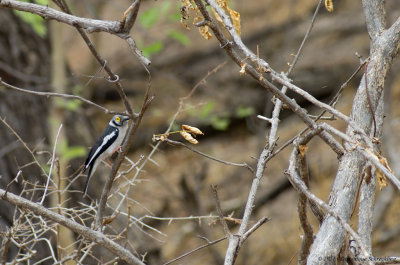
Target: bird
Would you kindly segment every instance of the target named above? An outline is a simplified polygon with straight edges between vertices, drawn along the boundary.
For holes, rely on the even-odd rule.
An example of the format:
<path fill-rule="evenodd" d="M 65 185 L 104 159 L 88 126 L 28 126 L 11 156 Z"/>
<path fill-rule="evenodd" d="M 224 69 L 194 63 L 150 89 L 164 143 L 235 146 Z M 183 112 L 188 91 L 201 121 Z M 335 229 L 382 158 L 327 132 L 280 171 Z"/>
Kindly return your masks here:
<path fill-rule="evenodd" d="M 114 153 L 120 148 L 128 128 L 128 124 L 129 117 L 124 115 L 114 115 L 108 124 L 90 150 L 86 159 L 82 172 L 83 174 L 89 167 L 89 170 L 83 192 L 83 196 L 85 197 L 87 193 L 87 190 L 90 178 L 95 171 L 100 162 L 110 156 Z"/>

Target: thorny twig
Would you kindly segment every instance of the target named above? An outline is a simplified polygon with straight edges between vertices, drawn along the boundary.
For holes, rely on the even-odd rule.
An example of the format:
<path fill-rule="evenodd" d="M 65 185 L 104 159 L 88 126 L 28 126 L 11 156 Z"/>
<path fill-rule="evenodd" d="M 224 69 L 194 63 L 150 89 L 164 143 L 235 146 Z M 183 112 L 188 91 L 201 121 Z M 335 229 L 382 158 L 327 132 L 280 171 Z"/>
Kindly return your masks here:
<path fill-rule="evenodd" d="M 21 92 L 40 96 L 49 97 L 58 97 L 70 99 L 73 99 L 81 101 L 84 103 L 97 108 L 103 111 L 107 114 L 124 114 L 124 113 L 112 111 L 87 99 L 84 98 L 76 95 L 64 94 L 53 92 L 36 91 L 25 89 L 11 85 L 3 81 L 0 76 L 0 84 L 4 85 L 7 88 L 16 90 Z"/>
<path fill-rule="evenodd" d="M 290 159 L 290 164 L 288 170 L 286 174 L 289 178 L 289 179 L 292 184 L 298 191 L 306 196 L 308 200 L 311 200 L 328 212 L 328 214 L 336 218 L 337 220 L 344 228 L 354 239 L 356 241 L 362 252 L 362 254 L 368 257 L 368 253 L 360 238 L 357 233 L 353 230 L 349 224 L 345 221 L 330 208 L 330 206 L 310 192 L 306 185 L 301 179 L 299 175 L 296 170 L 296 166 L 295 165 L 299 155 L 298 144 L 303 143 L 304 139 L 298 139 L 292 152 Z M 371 263 L 368 259 L 366 262 L 371 265 Z"/>
<path fill-rule="evenodd" d="M 218 187 L 215 185 L 211 185 L 211 187 L 215 202 L 216 206 L 216 208 L 221 224 L 223 227 L 225 234 L 228 238 L 232 236 L 232 235 L 224 218 L 224 216 L 221 208 L 220 201 L 218 195 Z"/>
<path fill-rule="evenodd" d="M 51 177 L 52 172 L 55 160 L 56 152 L 57 143 L 59 138 L 60 133 L 63 126 L 64 125 L 60 124 L 56 137 L 54 145 L 52 157 L 50 165 L 49 173 L 47 177 L 47 180 L 43 195 L 42 200 L 41 198 L 40 204 L 42 205 L 46 197 L 47 189 L 48 191 L 49 184 Z"/>
<path fill-rule="evenodd" d="M 212 241 L 208 242 L 205 244 L 198 247 L 183 254 L 163 264 L 164 265 L 168 265 L 179 260 L 192 254 L 204 248 L 211 246 L 224 240 L 228 238 L 226 237 L 225 237 Z"/>
<path fill-rule="evenodd" d="M 193 152 L 203 156 L 209 159 L 228 165 L 233 166 L 244 167 L 251 171 L 252 172 L 254 172 L 253 168 L 250 167 L 247 163 L 243 163 L 239 164 L 240 163 L 235 163 L 219 159 L 195 149 L 190 146 L 178 141 L 172 140 L 167 138 L 162 141 L 171 145 L 178 146 L 182 146 L 188 149 Z"/>
<path fill-rule="evenodd" d="M 144 263 L 127 250 L 116 243 L 112 240 L 107 237 L 102 233 L 98 231 L 93 230 L 87 227 L 77 223 L 73 220 L 46 208 L 39 204 L 26 199 L 11 193 L 8 193 L 5 197 L 5 190 L 0 189 L 0 197 L 5 200 L 19 207 L 22 207 L 31 211 L 40 216 L 51 220 L 54 222 L 64 226 L 79 234 L 87 239 L 91 241 L 96 242 L 101 245 L 108 249 L 116 255 L 120 256 L 124 260 L 130 264 L 139 264 L 143 265 Z"/>

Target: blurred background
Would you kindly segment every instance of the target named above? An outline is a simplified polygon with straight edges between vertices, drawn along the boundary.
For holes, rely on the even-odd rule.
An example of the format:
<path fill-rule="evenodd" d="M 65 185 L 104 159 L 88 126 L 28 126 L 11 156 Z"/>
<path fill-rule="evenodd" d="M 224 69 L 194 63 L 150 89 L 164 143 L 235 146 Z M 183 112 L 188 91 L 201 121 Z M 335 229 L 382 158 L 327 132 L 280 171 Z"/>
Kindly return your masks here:
<path fill-rule="evenodd" d="M 255 117 L 260 114 L 270 118 L 274 100 L 269 93 L 250 78 L 239 74 L 240 68 L 229 59 L 214 37 L 205 40 L 192 23 L 194 16 L 190 17 L 187 31 L 180 23 L 180 1 L 165 0 L 153 1 L 143 1 L 132 34 L 138 46 L 151 61 L 151 92 L 155 99 L 146 113 L 129 152 L 129 158 L 136 162 L 142 154 L 148 156 L 153 148 L 152 136 L 166 131 L 179 106 L 180 98 L 187 96 L 196 84 L 201 82 L 192 96 L 186 100 L 171 130 L 179 130 L 181 123 L 199 127 L 206 134 L 197 138 L 199 144 L 193 148 L 222 160 L 253 165 L 265 144 L 268 127 L 266 122 Z M 125 177 L 136 181 L 129 188 L 129 200 L 120 208 L 141 221 L 129 228 L 129 247 L 143 255 L 149 264 L 162 264 L 206 242 L 202 236 L 211 241 L 225 236 L 222 227 L 215 218 L 176 220 L 167 218 L 216 215 L 210 184 L 217 184 L 223 212 L 235 218 L 241 218 L 253 176 L 247 169 L 226 165 L 207 159 L 184 148 L 161 144 L 137 176 L 135 170 Z M 79 95 L 114 111 L 124 111 L 124 106 L 113 84 L 105 79 L 106 74 L 94 58 L 75 28 L 6 9 L 0 9 L 0 76 L 3 81 L 21 88 L 38 91 L 51 91 Z M 74 178 L 73 174 L 82 164 L 88 151 L 111 117 L 79 101 L 30 95 L 0 86 L 0 114 L 22 139 L 45 169 L 49 168 L 49 162 L 59 126 L 63 124 L 57 148 L 61 174 L 59 185 L 69 191 L 62 200 L 64 208 L 82 207 L 82 203 L 94 205 L 99 198 L 109 170 L 105 165 L 96 171 L 89 186 L 89 198 L 81 198 L 85 177 Z M 360 64 L 355 52 L 366 58 L 369 53 L 369 41 L 360 1 L 336 0 L 333 14 L 321 8 L 311 33 L 291 77 L 297 85 L 327 103 Z M 252 218 L 253 224 L 266 215 L 272 219 L 252 235 L 242 248 L 236 264 L 296 264 L 302 233 L 297 212 L 298 195 L 283 174 L 288 165 L 290 146 L 268 163 L 257 197 Z M 318 1 L 304 0 L 252 0 L 244 1 L 232 0 L 230 6 L 241 15 L 241 35 L 245 44 L 263 58 L 278 72 L 287 71 L 309 26 Z M 110 68 L 118 75 L 134 109 L 139 111 L 148 83 L 148 76 L 126 43 L 118 37 L 104 33 L 91 33 L 89 37 Z M 3 121 L 0 125 L 0 184 L 4 189 L 21 169 L 24 181 L 9 185 L 10 192 L 19 193 L 28 186 L 43 187 L 46 179 L 40 168 L 32 163 L 32 156 Z M 399 255 L 400 216 L 398 195 L 390 186 L 377 192 L 373 252 L 375 256 Z M 382 145 L 383 151 L 396 175 L 400 173 L 398 154 L 399 109 L 400 65 L 397 59 L 386 82 L 385 92 L 387 117 Z M 309 143 L 307 155 L 312 191 L 322 199 L 327 200 L 338 162 L 335 154 L 318 138 Z M 84 0 L 68 2 L 73 13 L 77 16 L 119 21 L 131 1 Z M 221 264 L 228 242 L 224 241 L 179 260 L 176 264 Z M 306 126 L 286 109 L 281 115 L 278 148 Z M 359 73 L 344 90 L 336 107 L 348 115 L 361 74 Z M 12 225 L 14 208 L 0 200 L 0 223 L 3 232 Z M 112 253 L 96 247 L 86 260 L 87 264 L 104 263 L 112 258 Z M 400 6 L 397 0 L 387 0 L 386 4 L 388 26 L 400 15 Z M 120 213 L 105 232 L 116 234 L 126 225 L 126 217 Z M 124 177 L 114 183 L 114 192 L 127 190 Z M 309 113 L 318 115 L 319 111 L 296 96 L 295 100 L 308 109 Z M 111 208 L 119 203 L 116 197 L 111 199 L 107 214 L 112 214 Z M 343 131 L 346 126 L 339 121 L 328 121 Z M 49 208 L 61 202 L 50 199 L 45 201 Z M 17 252 L 10 250 L 7 255 L 10 261 Z M 89 213 L 84 222 L 90 226 L 92 220 Z M 65 232 L 73 241 L 78 235 Z M 167 219 L 140 218 L 146 215 Z M 318 222 L 311 217 L 316 232 Z M 40 199 L 41 193 L 34 193 L 34 199 Z M 234 232 L 237 227 L 234 223 L 229 223 Z M 183 140 L 178 136 L 170 136 L 176 140 Z"/>

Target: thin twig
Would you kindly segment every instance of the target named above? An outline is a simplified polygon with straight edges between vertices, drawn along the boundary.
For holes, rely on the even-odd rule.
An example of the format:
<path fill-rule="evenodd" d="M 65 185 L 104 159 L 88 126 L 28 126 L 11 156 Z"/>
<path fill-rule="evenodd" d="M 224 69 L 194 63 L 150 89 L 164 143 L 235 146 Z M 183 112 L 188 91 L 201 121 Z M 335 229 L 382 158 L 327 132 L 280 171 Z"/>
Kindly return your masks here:
<path fill-rule="evenodd" d="M 194 249 L 179 256 L 163 264 L 164 265 L 168 265 L 179 260 L 192 254 L 202 249 L 220 242 L 226 239 L 227 239 L 226 235 L 225 237 L 209 242 Z"/>
<path fill-rule="evenodd" d="M 130 264 L 137 264 L 144 265 L 144 263 L 136 257 L 130 252 L 113 241 L 104 235 L 104 234 L 79 224 L 72 220 L 53 211 L 46 208 L 39 204 L 26 199 L 14 194 L 9 192 L 5 197 L 5 190 L 0 189 L 0 198 L 9 202 L 14 205 L 27 209 L 33 212 L 38 215 L 51 220 L 70 229 L 78 234 L 91 241 L 96 242 L 109 250 L 116 255 L 121 257 L 124 260 Z"/>
<path fill-rule="evenodd" d="M 66 94 L 51 92 L 36 91 L 20 88 L 7 83 L 3 81 L 0 76 L 0 84 L 1 84 L 8 88 L 16 90 L 22 92 L 35 95 L 47 97 L 58 97 L 77 100 L 82 101 L 82 102 L 95 107 L 103 111 L 107 114 L 122 114 L 124 113 L 111 111 L 108 109 L 89 100 L 79 96 L 75 95 Z"/>
<path fill-rule="evenodd" d="M 368 257 L 368 253 L 360 238 L 357 233 L 353 230 L 349 224 L 334 211 L 332 210 L 330 206 L 316 196 L 311 192 L 309 190 L 305 183 L 301 179 L 299 175 L 296 170 L 295 162 L 299 152 L 297 145 L 302 143 L 302 139 L 298 139 L 293 150 L 289 161 L 290 161 L 289 167 L 286 173 L 289 179 L 292 184 L 298 191 L 306 196 L 308 200 L 312 200 L 313 201 L 328 212 L 328 214 L 335 218 L 342 226 L 354 239 L 356 241 L 362 252 L 362 254 Z M 372 264 L 368 259 L 367 262 L 368 264 Z"/>
<path fill-rule="evenodd" d="M 164 133 L 165 134 L 169 133 L 171 130 L 178 116 L 181 112 L 185 102 L 193 95 L 199 86 L 205 84 L 208 77 L 209 77 L 213 74 L 214 74 L 219 70 L 225 65 L 225 63 L 221 63 L 215 67 L 210 71 L 198 82 L 193 86 L 188 95 L 185 96 L 180 98 L 178 107 L 170 122 L 168 127 Z M 161 142 L 157 142 L 143 162 L 137 170 L 131 181 L 132 182 L 134 182 L 147 163 L 148 161 L 152 161 L 152 157 L 156 152 Z M 120 209 L 120 208 L 127 197 L 130 191 L 131 186 L 129 186 L 122 197 L 123 198 L 119 200 L 118 206 L 114 208 L 116 210 Z"/>
<path fill-rule="evenodd" d="M 83 29 L 77 25 L 74 25 L 78 32 L 81 36 L 85 42 L 92 54 L 101 66 L 103 66 L 105 71 L 106 71 L 109 76 L 109 80 L 119 80 L 119 76 L 115 74 L 106 63 L 106 60 L 103 59 L 97 51 L 93 43 L 89 38 Z M 115 85 L 120 97 L 124 104 L 127 111 L 131 117 L 135 116 L 132 108 L 125 93 L 121 83 L 120 81 L 115 81 L 117 82 L 112 81 Z M 64 0 L 61 0 L 61 5 L 59 5 L 62 10 L 67 14 L 71 14 L 71 10 L 70 9 Z"/>
<path fill-rule="evenodd" d="M 61 123 L 58 130 L 55 141 L 53 149 L 53 152 L 50 166 L 49 173 L 47 177 L 47 180 L 45 188 L 42 199 L 40 199 L 42 200 L 38 203 L 42 205 L 45 199 L 49 184 L 51 177 L 52 172 L 55 159 L 56 153 L 57 144 L 61 130 L 63 126 L 62 123 Z"/>
<path fill-rule="evenodd" d="M 5 118 L 0 118 L 0 121 L 8 127 L 11 132 L 15 135 L 20 142 L 30 154 L 31 155 L 33 159 L 35 164 L 40 168 L 45 176 L 47 176 L 47 173 L 41 165 L 39 161 L 38 161 L 36 157 L 33 153 L 32 151 L 23 140 L 15 130 L 6 122 Z"/>
<path fill-rule="evenodd" d="M 310 248 L 313 242 L 313 229 L 308 219 L 307 212 L 307 205 L 308 203 L 307 198 L 304 194 L 300 193 L 299 196 L 298 207 L 298 211 L 300 223 L 304 233 L 302 237 L 302 242 L 301 247 L 299 253 L 298 264 L 306 265 L 306 260 L 310 250 Z M 306 152 L 307 146 L 303 145 L 298 147 L 302 149 L 302 150 L 297 157 L 296 161 L 299 174 L 304 183 L 309 187 L 309 179 L 308 168 L 306 160 Z"/>
<path fill-rule="evenodd" d="M 122 147 L 122 152 L 118 154 L 117 158 L 113 165 L 109 176 L 107 179 L 102 192 L 99 204 L 97 213 L 96 213 L 94 226 L 96 230 L 101 230 L 103 223 L 102 218 L 103 220 L 104 213 L 107 203 L 109 194 L 112 187 L 113 182 L 115 178 L 123 160 L 127 153 L 129 148 L 131 145 L 135 134 L 137 129 L 140 124 L 144 114 L 147 109 L 154 98 L 154 96 L 150 96 L 151 84 L 151 75 L 149 75 L 148 85 L 146 91 L 143 102 L 140 112 L 128 129 L 128 131 L 123 142 Z"/>
<path fill-rule="evenodd" d="M 287 73 L 285 74 L 288 76 L 291 74 L 300 56 L 303 50 L 304 45 L 310 34 L 313 27 L 318 13 L 323 0 L 320 0 L 318 3 L 313 15 L 311 22 L 302 41 L 296 54 L 295 57 L 290 65 L 290 67 Z"/>
<path fill-rule="evenodd" d="M 263 217 L 255 224 L 243 234 L 243 241 L 244 241 L 253 233 L 260 227 L 267 222 L 271 220 L 271 218 L 267 217 Z"/>
<path fill-rule="evenodd" d="M 181 142 L 172 140 L 167 138 L 165 138 L 164 141 L 165 142 L 171 145 L 178 146 L 182 146 L 188 149 L 193 152 L 203 156 L 209 159 L 228 165 L 233 166 L 244 167 L 251 171 L 251 172 L 255 172 L 254 171 L 247 163 L 242 163 L 240 164 L 222 160 L 209 155 L 195 149 Z"/>
<path fill-rule="evenodd" d="M 221 224 L 223 227 L 225 234 L 228 238 L 232 235 L 224 218 L 224 216 L 221 207 L 218 195 L 218 189 L 217 185 L 211 185 L 211 187 L 213 194 L 216 206 L 216 208 Z"/>
<path fill-rule="evenodd" d="M 7 184 L 5 191 L 5 195 L 3 196 L 6 196 L 9 189 L 12 183 L 17 182 L 18 182 L 18 179 L 22 172 L 20 169 L 17 173 L 17 174 L 13 180 Z"/>

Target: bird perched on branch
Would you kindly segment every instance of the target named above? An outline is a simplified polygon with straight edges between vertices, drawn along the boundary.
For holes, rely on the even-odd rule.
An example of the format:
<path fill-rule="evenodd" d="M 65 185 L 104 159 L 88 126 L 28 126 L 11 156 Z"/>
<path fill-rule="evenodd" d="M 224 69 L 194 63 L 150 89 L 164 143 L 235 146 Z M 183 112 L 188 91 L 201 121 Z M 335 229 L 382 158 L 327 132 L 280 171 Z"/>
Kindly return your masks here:
<path fill-rule="evenodd" d="M 100 162 L 110 156 L 114 153 L 120 148 L 128 127 L 128 122 L 126 122 L 130 119 L 128 116 L 120 115 L 115 115 L 110 121 L 108 125 L 104 130 L 93 146 L 88 154 L 82 173 L 86 171 L 89 167 L 87 178 L 83 192 L 86 197 L 89 181 L 91 176 L 95 171 Z"/>

